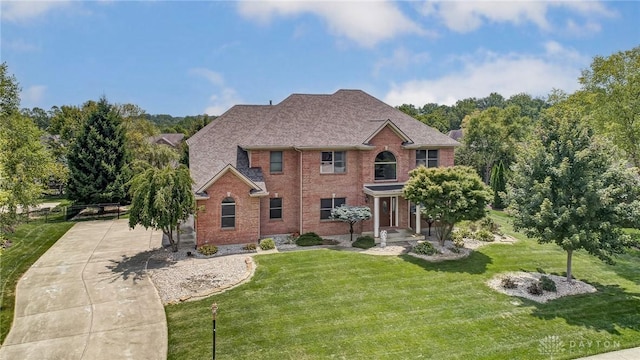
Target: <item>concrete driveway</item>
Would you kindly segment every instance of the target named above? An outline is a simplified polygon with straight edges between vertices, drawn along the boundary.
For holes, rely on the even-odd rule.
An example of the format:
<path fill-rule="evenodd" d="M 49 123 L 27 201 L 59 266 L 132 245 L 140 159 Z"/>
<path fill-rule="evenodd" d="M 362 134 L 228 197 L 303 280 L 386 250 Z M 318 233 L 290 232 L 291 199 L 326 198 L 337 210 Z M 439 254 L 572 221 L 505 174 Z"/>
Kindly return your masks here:
<path fill-rule="evenodd" d="M 17 285 L 16 308 L 14 323 L 0 351 L 0 359 L 110 359 L 167 359 L 167 328 L 164 310 L 155 288 L 144 272 L 145 266 L 150 250 L 161 246 L 162 233 L 141 229 L 129 230 L 127 220 L 81 222 L 75 225 L 26 272 Z"/>

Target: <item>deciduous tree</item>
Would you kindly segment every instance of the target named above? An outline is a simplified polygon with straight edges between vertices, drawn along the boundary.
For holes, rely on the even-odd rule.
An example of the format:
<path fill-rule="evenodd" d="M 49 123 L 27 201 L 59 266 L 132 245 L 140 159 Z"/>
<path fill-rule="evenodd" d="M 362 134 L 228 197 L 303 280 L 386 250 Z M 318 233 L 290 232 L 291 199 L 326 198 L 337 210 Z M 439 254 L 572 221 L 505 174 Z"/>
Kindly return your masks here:
<path fill-rule="evenodd" d="M 178 250 L 180 240 L 179 229 L 180 223 L 184 221 L 195 212 L 195 198 L 191 188 L 192 182 L 189 171 L 184 165 L 177 168 L 167 167 L 160 169 L 152 167 L 132 178 L 130 189 L 132 202 L 130 208 L 129 226 L 132 228 L 139 224 L 147 228 L 159 229 L 167 236 L 174 252 Z"/>
<path fill-rule="evenodd" d="M 593 107 L 591 109 L 591 120 L 596 129 L 602 132 L 612 139 L 615 144 L 626 152 L 630 162 L 640 171 L 640 45 L 630 50 L 618 52 L 607 57 L 596 56 L 589 69 L 584 70 L 579 80 L 585 90 L 595 95 Z"/>
<path fill-rule="evenodd" d="M 345 205 L 332 209 L 330 218 L 348 223 L 350 226 L 350 241 L 353 241 L 353 228 L 355 224 L 361 221 L 368 220 L 372 217 L 371 211 L 369 207 L 363 206 L 351 206 Z"/>
<path fill-rule="evenodd" d="M 449 238 L 455 224 L 464 220 L 474 221 L 483 218 L 486 214 L 488 204 L 491 200 L 491 191 L 483 182 L 473 168 L 465 166 L 455 166 L 443 168 L 432 168 L 420 167 L 411 171 L 410 176 L 403 189 L 404 197 L 414 203 L 419 205 L 423 216 L 435 219 L 440 224 L 436 229 L 436 234 L 441 246 Z"/>
<path fill-rule="evenodd" d="M 594 134 L 593 130 L 581 118 L 581 109 L 554 105 L 543 117 L 534 137 L 518 154 L 508 189 L 510 208 L 514 215 L 514 228 L 523 230 L 527 236 L 538 239 L 539 243 L 555 243 L 567 252 L 567 280 L 571 281 L 573 253 L 581 248 L 605 261 L 611 261 L 613 255 L 623 252 L 630 238 L 621 231 L 620 225 L 640 222 L 640 183 L 630 170 L 626 168 L 613 147 Z"/>

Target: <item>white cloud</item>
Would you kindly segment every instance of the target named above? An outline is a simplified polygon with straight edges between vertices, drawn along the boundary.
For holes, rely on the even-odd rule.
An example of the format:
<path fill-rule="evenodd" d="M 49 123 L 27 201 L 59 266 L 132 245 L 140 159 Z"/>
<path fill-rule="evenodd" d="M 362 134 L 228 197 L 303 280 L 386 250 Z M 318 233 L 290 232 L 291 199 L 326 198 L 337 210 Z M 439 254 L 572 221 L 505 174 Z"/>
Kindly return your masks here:
<path fill-rule="evenodd" d="M 35 52 L 40 50 L 40 47 L 31 43 L 26 42 L 22 39 L 15 39 L 17 40 L 4 41 L 4 43 L 3 47 L 6 47 L 6 49 L 12 50 L 16 52 Z"/>
<path fill-rule="evenodd" d="M 21 99 L 24 107 L 35 107 L 39 105 L 44 97 L 46 89 L 46 86 L 42 85 L 33 85 L 21 91 Z"/>
<path fill-rule="evenodd" d="M 210 115 L 220 115 L 234 105 L 242 102 L 242 100 L 234 89 L 225 85 L 224 77 L 220 73 L 204 68 L 194 68 L 189 70 L 189 74 L 197 76 L 205 79 L 212 84 L 215 89 L 214 94 L 209 97 L 209 101 L 204 113 Z"/>
<path fill-rule="evenodd" d="M 59 0 L 55 1 L 1 1 L 1 16 L 2 20 L 18 22 L 32 19 L 42 15 L 55 9 L 62 8 L 70 5 L 73 2 L 65 0 Z"/>
<path fill-rule="evenodd" d="M 420 26 L 408 18 L 392 3 L 385 1 L 366 2 L 358 1 L 253 1 L 243 1 L 238 3 L 238 11 L 244 17 L 265 24 L 277 16 L 286 17 L 293 17 L 308 13 L 313 14 L 321 18 L 326 22 L 330 32 L 336 36 L 348 38 L 362 46 L 371 47 L 379 42 L 391 39 L 398 35 L 408 33 L 427 34 Z"/>
<path fill-rule="evenodd" d="M 419 64 L 427 62 L 430 58 L 429 54 L 425 52 L 417 53 L 413 53 L 404 47 L 396 48 L 390 57 L 381 59 L 374 65 L 373 73 L 376 77 L 384 68 L 405 69 L 413 64 Z"/>
<path fill-rule="evenodd" d="M 421 9 L 422 15 L 440 18 L 449 29 L 462 33 L 474 31 L 486 23 L 511 23 L 515 25 L 521 25 L 527 23 L 531 23 L 544 30 L 552 30 L 548 17 L 548 12 L 552 9 L 563 9 L 586 18 L 586 25 L 578 25 L 575 20 L 571 20 L 572 26 L 586 27 L 592 31 L 598 28 L 592 18 L 597 17 L 611 17 L 616 15 L 614 11 L 607 8 L 603 3 L 595 1 L 546 1 L 515 0 L 511 1 L 446 1 L 426 2 Z"/>
<path fill-rule="evenodd" d="M 481 98 L 495 92 L 507 97 L 524 92 L 534 96 L 546 96 L 554 87 L 570 93 L 577 89 L 580 70 L 589 64 L 589 58 L 581 55 L 574 50 L 565 48 L 555 42 L 544 43 L 545 52 L 538 55 L 516 54 L 499 54 L 481 51 L 459 59 L 462 63 L 461 70 L 433 79 L 415 79 L 399 84 L 393 84 L 384 101 L 395 106 L 406 103 L 421 106 L 427 103 L 435 103 L 452 105 L 458 100 L 473 97 Z"/>

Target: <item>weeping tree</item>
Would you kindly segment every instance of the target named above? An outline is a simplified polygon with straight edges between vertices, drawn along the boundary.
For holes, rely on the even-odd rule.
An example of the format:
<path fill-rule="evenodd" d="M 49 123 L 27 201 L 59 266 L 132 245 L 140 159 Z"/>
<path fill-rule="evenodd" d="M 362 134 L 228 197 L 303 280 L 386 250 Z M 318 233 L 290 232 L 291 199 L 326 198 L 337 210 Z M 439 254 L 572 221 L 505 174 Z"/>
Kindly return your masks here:
<path fill-rule="evenodd" d="M 444 247 L 444 242 L 449 238 L 455 224 L 464 220 L 474 221 L 485 217 L 492 193 L 489 187 L 485 185 L 474 169 L 467 166 L 456 166 L 443 168 L 430 168 L 420 167 L 410 171 L 410 177 L 403 189 L 404 198 L 421 206 L 421 212 L 423 216 L 433 218 L 439 223 L 436 232 L 440 245 Z"/>
<path fill-rule="evenodd" d="M 173 251 L 177 253 L 180 240 L 179 225 L 195 212 L 195 199 L 192 189 L 192 181 L 188 168 L 182 165 L 177 168 L 168 166 L 161 169 L 152 167 L 137 175 L 130 181 L 130 191 L 132 200 L 130 210 L 129 227 L 133 228 L 139 224 L 146 228 L 150 227 L 162 231 L 169 240 Z"/>
<path fill-rule="evenodd" d="M 360 221 L 369 220 L 372 216 L 370 208 L 365 206 L 354 206 L 342 205 L 342 206 L 332 209 L 330 218 L 336 220 L 342 221 L 348 223 L 350 226 L 350 240 L 353 242 L 354 225 Z"/>
<path fill-rule="evenodd" d="M 510 209 L 514 216 L 514 227 L 542 243 L 554 243 L 567 252 L 567 281 L 572 281 L 572 256 L 574 252 L 582 249 L 606 262 L 612 262 L 612 257 L 623 252 L 632 239 L 623 233 L 621 226 L 638 226 L 640 221 L 640 181 L 626 165 L 613 146 L 597 136 L 584 120 L 578 110 L 566 103 L 550 109 L 542 119 L 534 139 L 518 155 L 508 187 Z"/>

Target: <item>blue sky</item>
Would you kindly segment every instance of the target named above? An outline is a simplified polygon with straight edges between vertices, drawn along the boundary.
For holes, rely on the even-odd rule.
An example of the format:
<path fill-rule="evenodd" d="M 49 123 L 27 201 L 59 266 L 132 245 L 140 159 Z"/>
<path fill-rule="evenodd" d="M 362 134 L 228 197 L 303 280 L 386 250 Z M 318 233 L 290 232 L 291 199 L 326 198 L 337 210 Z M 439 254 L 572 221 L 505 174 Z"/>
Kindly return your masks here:
<path fill-rule="evenodd" d="M 640 1 L 446 1 L 442 2 L 332 1 L 180 1 L 1 1 L 1 56 L 22 86 L 22 107 L 39 107 L 47 109 L 55 105 L 77 105 L 104 95 L 113 103 L 135 103 L 151 114 L 192 115 L 205 113 L 219 115 L 234 104 L 266 104 L 279 102 L 292 93 L 332 93 L 341 88 L 361 89 L 394 106 L 409 103 L 419 106 L 432 102 L 449 105 L 468 97 L 483 97 L 494 91 L 507 97 L 522 92 L 545 97 L 553 87 L 571 93 L 580 87 L 576 79 L 596 55 L 605 56 L 640 45 Z"/>

